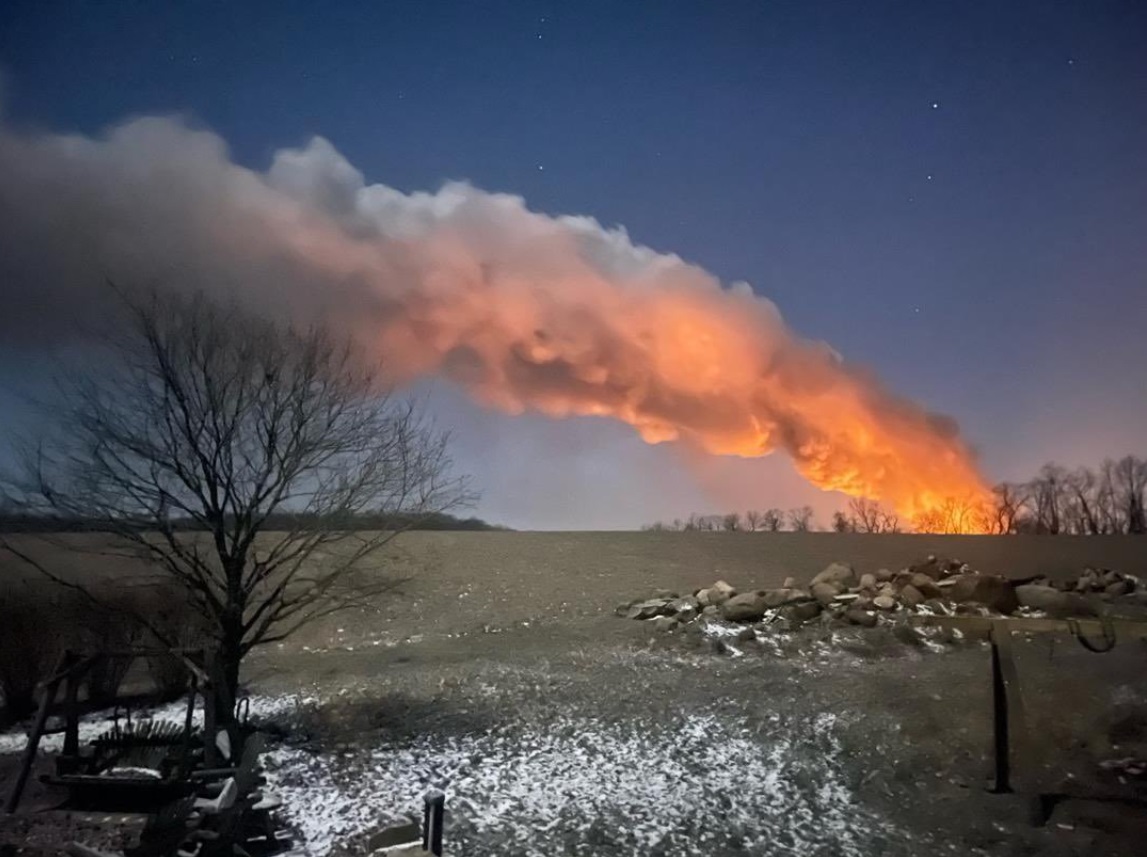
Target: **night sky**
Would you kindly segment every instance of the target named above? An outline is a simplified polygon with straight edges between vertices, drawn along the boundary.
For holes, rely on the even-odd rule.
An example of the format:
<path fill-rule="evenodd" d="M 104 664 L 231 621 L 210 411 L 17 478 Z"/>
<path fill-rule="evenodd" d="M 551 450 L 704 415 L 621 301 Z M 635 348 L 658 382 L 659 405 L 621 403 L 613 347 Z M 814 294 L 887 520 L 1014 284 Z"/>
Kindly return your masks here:
<path fill-rule="evenodd" d="M 606 225 L 623 224 L 635 241 L 699 264 L 727 283 L 743 280 L 776 303 L 792 327 L 872 369 L 892 388 L 958 419 L 990 480 L 1024 478 L 1049 459 L 1073 466 L 1147 448 L 1147 4 L 1132 2 L 652 3 L 339 2 L 55 3 L 7 1 L 0 9 L 0 101 L 7 126 L 89 134 L 136 114 L 182 114 L 226 139 L 236 162 L 263 170 L 274 151 L 322 134 L 368 177 L 406 191 L 436 189 L 449 178 L 523 196 L 534 211 L 591 215 Z M 484 412 L 441 383 L 423 388 L 458 440 L 456 457 L 484 492 L 479 514 L 521 528 L 613 528 L 700 511 L 813 503 L 824 521 L 838 499 L 806 486 L 784 459 L 687 461 L 670 447 L 648 447 L 626 427 L 590 417 L 564 422 Z M 13 388 L 40 383 L 41 354 L 0 342 L 1 426 L 23 419 Z"/>

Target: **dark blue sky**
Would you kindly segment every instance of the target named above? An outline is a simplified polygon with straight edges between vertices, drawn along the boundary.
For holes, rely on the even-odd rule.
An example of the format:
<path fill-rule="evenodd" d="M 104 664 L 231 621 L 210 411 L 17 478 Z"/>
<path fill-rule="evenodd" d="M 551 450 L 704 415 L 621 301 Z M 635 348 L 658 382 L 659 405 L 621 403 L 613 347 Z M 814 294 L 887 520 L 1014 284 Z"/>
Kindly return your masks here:
<path fill-rule="evenodd" d="M 272 151 L 322 133 L 368 177 L 405 190 L 433 189 L 450 177 L 524 196 L 533 208 L 553 213 L 583 213 L 626 226 L 635 240 L 700 264 L 727 282 L 742 279 L 777 303 L 794 328 L 875 369 L 894 388 L 958 418 L 993 478 L 1025 476 L 1047 458 L 1074 465 L 1147 447 L 1147 7 L 1138 2 L 994 2 L 460 3 L 8 2 L 0 9 L 0 67 L 7 76 L 3 108 L 9 124 L 91 132 L 132 114 L 181 112 L 223 135 L 243 164 L 264 169 Z"/>

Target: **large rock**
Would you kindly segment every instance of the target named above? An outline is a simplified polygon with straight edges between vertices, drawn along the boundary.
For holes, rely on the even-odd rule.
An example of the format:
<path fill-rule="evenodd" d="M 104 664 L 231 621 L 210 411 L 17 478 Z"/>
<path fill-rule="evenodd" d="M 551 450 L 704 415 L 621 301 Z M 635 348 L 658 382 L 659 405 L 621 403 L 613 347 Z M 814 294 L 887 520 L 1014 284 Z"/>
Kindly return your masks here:
<path fill-rule="evenodd" d="M 1134 583 L 1130 580 L 1125 578 L 1114 582 L 1105 587 L 1105 594 L 1113 596 L 1119 596 L 1129 594 L 1134 591 Z"/>
<path fill-rule="evenodd" d="M 768 609 L 764 592 L 751 592 L 730 597 L 721 606 L 721 613 L 726 620 L 738 622 L 761 620 Z"/>
<path fill-rule="evenodd" d="M 877 588 L 877 581 L 876 576 L 870 573 L 867 573 L 860 576 L 858 585 L 861 590 L 870 590 L 875 591 Z"/>
<path fill-rule="evenodd" d="M 919 572 L 915 572 L 910 579 L 909 583 L 919 591 L 926 599 L 937 598 L 941 596 L 941 589 L 937 584 L 935 579 L 926 574 Z"/>
<path fill-rule="evenodd" d="M 832 584 L 838 588 L 839 593 L 857 584 L 857 579 L 853 568 L 849 565 L 842 563 L 833 563 L 814 577 L 810 585 L 814 588 L 817 584 L 824 583 Z"/>
<path fill-rule="evenodd" d="M 654 617 L 646 622 L 656 631 L 666 632 L 674 630 L 679 624 L 676 618 L 662 615 Z"/>
<path fill-rule="evenodd" d="M 975 602 L 983 605 L 993 612 L 1004 614 L 1011 614 L 1020 604 L 1016 594 L 1016 588 L 1011 581 L 999 576 L 974 573 L 962 575 L 956 579 L 956 583 L 946 590 L 947 597 L 958 603 Z"/>
<path fill-rule="evenodd" d="M 877 618 L 876 614 L 857 606 L 852 606 L 844 614 L 844 619 L 851 624 L 866 627 L 874 627 L 877 623 Z"/>
<path fill-rule="evenodd" d="M 817 601 L 806 601 L 801 603 L 790 605 L 784 608 L 785 614 L 791 621 L 797 624 L 813 620 L 819 616 L 822 610 L 822 605 Z"/>
<path fill-rule="evenodd" d="M 929 556 L 926 560 L 910 565 L 907 570 L 913 575 L 922 574 L 927 576 L 934 581 L 939 579 L 942 575 L 942 563 L 934 556 Z"/>
<path fill-rule="evenodd" d="M 719 606 L 737 594 L 735 589 L 730 585 L 724 581 L 718 581 L 710 587 L 700 590 L 696 593 L 696 597 L 699 603 L 702 607 L 709 606 Z"/>
<path fill-rule="evenodd" d="M 794 597 L 794 591 L 791 587 L 764 591 L 763 596 L 767 607 L 771 608 L 780 606 Z"/>
<path fill-rule="evenodd" d="M 897 604 L 896 599 L 890 596 L 884 594 L 876 596 L 873 600 L 873 605 L 878 609 L 885 611 L 891 611 L 895 609 Z"/>
<path fill-rule="evenodd" d="M 913 585 L 910 583 L 900 589 L 900 599 L 909 607 L 913 608 L 918 606 L 926 600 L 923 594 Z"/>
<path fill-rule="evenodd" d="M 625 614 L 627 618 L 642 620 L 668 614 L 670 612 L 669 607 L 670 601 L 663 599 L 652 599 L 643 602 L 639 602 L 631 606 Z"/>
<path fill-rule="evenodd" d="M 841 588 L 835 584 L 827 582 L 816 582 L 811 587 L 811 595 L 822 605 L 826 606 L 832 603 L 837 595 L 841 592 Z"/>
<path fill-rule="evenodd" d="M 1094 607 L 1081 596 L 1075 593 L 1061 591 L 1048 586 L 1030 584 L 1016 587 L 1015 591 L 1019 604 L 1029 608 L 1046 612 L 1049 616 L 1060 618 L 1084 616 L 1092 616 L 1096 614 Z"/>
<path fill-rule="evenodd" d="M 669 603 L 668 608 L 672 613 L 679 613 L 690 610 L 695 613 L 700 609 L 700 605 L 696 597 L 692 596 L 684 596 L 686 597 L 676 599 Z"/>

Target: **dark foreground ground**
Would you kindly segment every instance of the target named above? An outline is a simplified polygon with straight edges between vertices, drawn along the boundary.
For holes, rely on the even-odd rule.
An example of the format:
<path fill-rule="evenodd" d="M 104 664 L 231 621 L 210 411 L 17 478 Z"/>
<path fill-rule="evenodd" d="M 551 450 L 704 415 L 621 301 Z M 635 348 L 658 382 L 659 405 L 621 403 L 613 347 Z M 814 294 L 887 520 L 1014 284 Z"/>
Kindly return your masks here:
<path fill-rule="evenodd" d="M 660 635 L 611 614 L 613 606 L 656 587 L 690 590 L 722 577 L 740 588 L 768 588 L 790 574 L 805 579 L 835 558 L 854 562 L 859 570 L 901 566 L 927 552 L 954 555 L 984 569 L 1025 576 L 1042 571 L 1069 574 L 1090 563 L 1141 574 L 1144 558 L 1130 541 L 967 539 L 941 544 L 918 537 L 746 536 L 718 534 L 452 534 L 418 534 L 407 542 L 406 570 L 415 574 L 402 595 L 368 611 L 337 617 L 253 658 L 246 678 L 279 741 L 266 759 L 274 787 L 286 798 L 294 823 L 315 853 L 337 852 L 361 840 L 360 833 L 398 811 L 415 811 L 421 791 L 432 785 L 448 791 L 448 853 L 477 857 L 500 855 L 1065 855 L 1142 853 L 1147 817 L 1132 808 L 1069 801 L 1040 829 L 1028 825 L 1024 799 L 984 792 L 991 715 L 987 649 L 977 642 L 948 645 L 898 636 L 888 627 L 865 631 L 818 628 L 714 653 L 712 641 L 695 634 Z M 1024 755 L 1016 760 L 1018 780 L 1047 788 L 1089 792 L 1130 786 L 1099 766 L 1105 760 L 1147 755 L 1147 645 L 1122 640 L 1111 654 L 1092 654 L 1069 637 L 1041 637 L 1015 642 L 1028 718 Z"/>

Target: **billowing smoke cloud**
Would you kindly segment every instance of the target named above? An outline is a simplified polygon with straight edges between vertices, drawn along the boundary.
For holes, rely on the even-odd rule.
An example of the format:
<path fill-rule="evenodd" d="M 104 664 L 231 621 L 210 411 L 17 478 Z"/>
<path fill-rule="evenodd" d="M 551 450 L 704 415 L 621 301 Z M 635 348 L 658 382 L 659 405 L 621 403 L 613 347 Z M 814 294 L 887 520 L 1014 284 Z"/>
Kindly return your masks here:
<path fill-rule="evenodd" d="M 774 304 L 739 283 L 727 289 L 705 271 L 676 257 L 633 244 L 622 228 L 606 229 L 589 217 L 554 217 L 530 211 L 520 197 L 485 192 L 464 183 L 448 183 L 435 193 L 405 194 L 384 185 L 371 184 L 326 141 L 317 137 L 302 149 L 280 150 L 265 173 L 233 164 L 222 139 L 172 118 L 141 118 L 113 128 L 100 138 L 0 131 L 0 269 L 6 297 L 0 332 L 6 340 L 62 334 L 54 319 L 82 312 L 99 297 L 103 277 L 164 287 L 213 289 L 303 317 L 319 314 L 351 330 L 378 353 L 398 384 L 433 375 L 449 379 L 482 404 L 511 413 L 534 411 L 556 418 L 593 414 L 626 422 L 648 442 L 679 441 L 715 455 L 759 456 L 783 449 L 806 478 L 820 487 L 884 500 L 908 518 L 935 511 L 951 498 L 981 499 L 987 491 L 955 423 L 887 391 L 877 380 L 848 365 L 827 345 L 801 338 L 788 329 Z"/>

